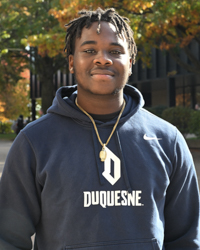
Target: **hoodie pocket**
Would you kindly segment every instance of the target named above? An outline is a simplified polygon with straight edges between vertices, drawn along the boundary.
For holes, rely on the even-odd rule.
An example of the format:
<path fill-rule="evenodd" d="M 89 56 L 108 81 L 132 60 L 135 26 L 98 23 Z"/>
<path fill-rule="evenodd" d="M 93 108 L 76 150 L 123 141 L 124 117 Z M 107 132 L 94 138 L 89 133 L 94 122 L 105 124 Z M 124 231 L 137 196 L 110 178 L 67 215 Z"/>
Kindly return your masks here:
<path fill-rule="evenodd" d="M 156 239 L 140 239 L 136 240 L 128 240 L 114 241 L 102 242 L 83 244 L 67 246 L 66 245 L 65 250 L 71 249 L 78 250 L 78 249 L 83 250 L 127 250 L 161 250 L 159 247 Z"/>

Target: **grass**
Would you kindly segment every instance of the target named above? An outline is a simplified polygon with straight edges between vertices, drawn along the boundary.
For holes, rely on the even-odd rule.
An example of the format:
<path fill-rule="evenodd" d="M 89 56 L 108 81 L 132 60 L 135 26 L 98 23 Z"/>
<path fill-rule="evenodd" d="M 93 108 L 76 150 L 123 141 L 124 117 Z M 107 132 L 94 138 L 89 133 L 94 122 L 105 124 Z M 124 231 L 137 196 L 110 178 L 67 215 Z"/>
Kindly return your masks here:
<path fill-rule="evenodd" d="M 13 141 L 15 139 L 16 135 L 15 133 L 11 133 L 7 134 L 0 134 L 0 140 L 9 140 Z"/>

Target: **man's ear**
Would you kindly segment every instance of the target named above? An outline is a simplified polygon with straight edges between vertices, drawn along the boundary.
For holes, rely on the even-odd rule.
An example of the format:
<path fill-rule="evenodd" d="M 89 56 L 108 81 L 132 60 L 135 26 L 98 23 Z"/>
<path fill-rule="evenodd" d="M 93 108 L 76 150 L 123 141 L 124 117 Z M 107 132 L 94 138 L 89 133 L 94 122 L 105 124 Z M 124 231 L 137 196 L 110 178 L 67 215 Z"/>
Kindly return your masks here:
<path fill-rule="evenodd" d="M 73 74 L 74 72 L 74 68 L 73 63 L 74 65 L 73 61 L 74 63 L 74 56 L 71 54 L 70 54 L 68 59 L 69 65 L 69 72 Z"/>
<path fill-rule="evenodd" d="M 133 75 L 132 74 L 132 58 L 130 58 L 129 67 L 129 76 Z"/>

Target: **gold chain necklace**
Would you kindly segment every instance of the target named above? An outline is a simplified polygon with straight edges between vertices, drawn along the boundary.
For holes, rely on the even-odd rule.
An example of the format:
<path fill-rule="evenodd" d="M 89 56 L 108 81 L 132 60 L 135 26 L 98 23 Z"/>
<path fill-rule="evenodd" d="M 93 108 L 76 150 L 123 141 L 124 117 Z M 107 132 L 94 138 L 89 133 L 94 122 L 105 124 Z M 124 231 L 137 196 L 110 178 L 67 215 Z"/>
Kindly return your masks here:
<path fill-rule="evenodd" d="M 109 137 L 108 138 L 106 143 L 103 143 L 100 138 L 95 122 L 93 118 L 80 106 L 79 105 L 77 101 L 77 99 L 76 97 L 75 103 L 79 109 L 89 117 L 93 124 L 97 137 L 99 141 L 102 146 L 102 150 L 100 151 L 99 156 L 101 160 L 102 161 L 104 162 L 105 160 L 107 155 L 106 152 L 105 148 L 109 142 L 117 126 L 121 116 L 124 110 L 126 103 L 124 99 L 123 104 L 120 112 L 116 122 L 113 128 Z"/>

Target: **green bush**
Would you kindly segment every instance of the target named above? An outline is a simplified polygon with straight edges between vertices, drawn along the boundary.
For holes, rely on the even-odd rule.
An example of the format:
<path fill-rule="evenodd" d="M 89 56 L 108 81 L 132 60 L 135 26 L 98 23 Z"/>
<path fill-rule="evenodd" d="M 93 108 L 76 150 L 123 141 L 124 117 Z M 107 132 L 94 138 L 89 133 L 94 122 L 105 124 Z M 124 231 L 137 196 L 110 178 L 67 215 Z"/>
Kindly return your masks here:
<path fill-rule="evenodd" d="M 162 118 L 169 122 L 178 128 L 181 133 L 184 134 L 191 133 L 190 127 L 190 123 L 193 111 L 192 109 L 185 107 L 181 107 L 177 106 L 179 107 L 173 107 L 165 109 L 162 114 Z"/>
<path fill-rule="evenodd" d="M 163 105 L 158 105 L 160 106 L 150 107 L 144 108 L 146 109 L 150 112 L 159 117 L 162 117 L 162 114 L 165 109 L 167 109 L 167 107 Z"/>
<path fill-rule="evenodd" d="M 190 126 L 190 132 L 195 134 L 198 138 L 200 135 L 200 111 L 193 111 L 191 115 Z"/>
<path fill-rule="evenodd" d="M 13 132 L 11 128 L 12 124 L 11 122 L 0 122 L 0 134 L 8 134 Z"/>

